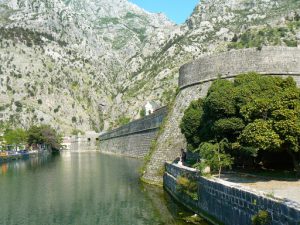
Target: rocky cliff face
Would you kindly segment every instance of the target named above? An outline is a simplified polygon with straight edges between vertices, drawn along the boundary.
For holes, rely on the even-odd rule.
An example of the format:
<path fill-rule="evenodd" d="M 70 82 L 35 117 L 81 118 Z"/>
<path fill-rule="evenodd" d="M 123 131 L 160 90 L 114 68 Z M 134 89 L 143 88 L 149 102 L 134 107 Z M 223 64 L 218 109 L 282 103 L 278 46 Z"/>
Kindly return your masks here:
<path fill-rule="evenodd" d="M 117 125 L 120 118 L 137 118 L 144 103 L 148 100 L 155 100 L 164 105 L 170 101 L 176 90 L 179 66 L 204 54 L 219 51 L 227 51 L 231 48 L 240 48 L 264 45 L 297 45 L 297 38 L 300 38 L 296 12 L 300 10 L 300 2 L 296 0 L 206 0 L 201 1 L 185 24 L 178 26 L 173 24 L 160 14 L 151 14 L 124 0 L 0 0 L 0 117 L 9 124 L 25 126 L 34 123 L 49 123 L 67 133 L 73 130 L 101 130 Z M 259 41 L 253 42 L 257 36 Z"/>
<path fill-rule="evenodd" d="M 169 101 L 169 96 L 173 95 L 177 85 L 179 67 L 184 64 L 205 54 L 228 51 L 232 48 L 242 48 L 255 47 L 260 48 L 265 45 L 271 45 L 296 46 L 300 38 L 299 21 L 296 22 L 297 13 L 300 9 L 300 2 L 293 0 L 279 0 L 275 1 L 265 0 L 203 0 L 198 5 L 189 19 L 175 33 L 174 31 L 163 47 L 154 53 L 151 58 L 147 58 L 142 68 L 133 79 L 134 81 L 127 92 L 122 95 L 123 100 L 129 99 L 129 104 L 125 101 L 122 102 L 128 107 L 144 99 L 158 98 L 166 105 Z"/>
<path fill-rule="evenodd" d="M 7 121 L 11 124 L 27 126 L 33 123 L 50 123 L 65 131 L 78 130 L 102 129 L 105 121 L 112 121 L 122 113 L 122 102 L 118 102 L 118 94 L 125 91 L 126 87 L 125 82 L 130 85 L 129 76 L 141 67 L 145 58 L 160 48 L 167 39 L 169 35 L 176 27 L 161 14 L 151 14 L 124 0 L 73 0 L 69 1 L 53 0 L 43 0 L 39 1 L 27 0 L 0 0 L 0 58 L 1 92 L 0 96 L 2 121 Z M 112 106 L 116 100 L 119 104 L 112 111 Z"/>

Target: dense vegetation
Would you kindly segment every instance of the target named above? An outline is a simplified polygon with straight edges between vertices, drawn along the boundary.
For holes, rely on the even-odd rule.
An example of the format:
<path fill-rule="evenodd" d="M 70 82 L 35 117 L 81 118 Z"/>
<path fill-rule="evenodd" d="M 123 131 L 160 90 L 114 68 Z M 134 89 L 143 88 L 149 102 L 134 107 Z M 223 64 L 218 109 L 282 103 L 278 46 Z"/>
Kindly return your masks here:
<path fill-rule="evenodd" d="M 3 139 L 5 144 L 11 146 L 26 145 L 30 147 L 37 144 L 42 145 L 46 145 L 50 147 L 51 149 L 56 151 L 60 149 L 62 140 L 62 137 L 54 129 L 47 125 L 42 125 L 38 126 L 31 126 L 28 130 L 24 130 L 20 128 L 14 129 L 16 130 L 8 129 L 4 132 Z"/>
<path fill-rule="evenodd" d="M 192 102 L 186 111 L 181 123 L 181 130 L 188 142 L 188 149 L 199 153 L 212 168 L 216 170 L 228 166 L 259 167 L 268 167 L 272 168 L 282 166 L 293 168 L 300 174 L 300 151 L 299 147 L 300 141 L 300 90 L 296 85 L 295 81 L 290 77 L 283 79 L 278 77 L 268 76 L 263 76 L 253 73 L 239 75 L 233 82 L 226 80 L 218 80 L 214 82 L 210 88 L 206 97 Z"/>

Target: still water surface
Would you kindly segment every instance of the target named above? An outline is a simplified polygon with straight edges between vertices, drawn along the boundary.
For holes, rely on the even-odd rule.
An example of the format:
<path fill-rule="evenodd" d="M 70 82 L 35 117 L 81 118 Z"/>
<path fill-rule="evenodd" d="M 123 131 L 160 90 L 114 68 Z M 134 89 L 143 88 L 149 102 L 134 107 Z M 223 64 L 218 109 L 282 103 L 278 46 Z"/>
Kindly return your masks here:
<path fill-rule="evenodd" d="M 139 160 L 106 155 L 96 152 L 73 153 L 69 152 L 55 157 L 51 156 L 35 158 L 0 164 L 0 225 L 97 225 L 148 225 L 165 224 L 182 225 L 186 223 L 180 218 L 189 214 L 171 199 L 163 190 L 143 185 L 139 181 L 138 167 L 142 164 Z"/>

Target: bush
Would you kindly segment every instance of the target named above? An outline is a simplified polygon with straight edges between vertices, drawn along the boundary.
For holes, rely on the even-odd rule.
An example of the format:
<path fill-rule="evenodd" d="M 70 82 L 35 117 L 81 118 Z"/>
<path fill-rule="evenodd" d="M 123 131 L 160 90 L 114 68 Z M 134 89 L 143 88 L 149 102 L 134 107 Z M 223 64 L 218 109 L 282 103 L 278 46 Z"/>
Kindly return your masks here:
<path fill-rule="evenodd" d="M 38 104 L 42 105 L 40 104 L 42 104 L 42 100 L 40 99 L 38 99 Z"/>
<path fill-rule="evenodd" d="M 115 125 L 118 126 L 122 126 L 128 124 L 130 122 L 130 118 L 125 116 L 121 116 L 121 118 L 120 116 L 118 120 L 117 120 Z"/>
<path fill-rule="evenodd" d="M 191 179 L 190 179 L 187 177 L 183 176 L 179 176 L 177 179 L 177 184 L 176 188 L 178 192 L 184 193 L 191 197 L 194 200 L 198 200 L 198 196 L 197 192 L 198 188 L 197 183 Z"/>
<path fill-rule="evenodd" d="M 22 103 L 18 101 L 17 101 L 14 103 L 16 107 L 21 108 L 22 108 Z"/>
<path fill-rule="evenodd" d="M 74 115 L 72 118 L 72 123 L 76 123 L 77 121 L 77 119 Z"/>
<path fill-rule="evenodd" d="M 252 217 L 252 225 L 269 225 L 270 223 L 271 218 L 270 217 L 269 213 L 266 211 L 260 210 L 257 214 Z"/>
<path fill-rule="evenodd" d="M 146 113 L 145 108 L 142 108 L 140 111 L 140 116 L 141 118 L 145 117 Z"/>

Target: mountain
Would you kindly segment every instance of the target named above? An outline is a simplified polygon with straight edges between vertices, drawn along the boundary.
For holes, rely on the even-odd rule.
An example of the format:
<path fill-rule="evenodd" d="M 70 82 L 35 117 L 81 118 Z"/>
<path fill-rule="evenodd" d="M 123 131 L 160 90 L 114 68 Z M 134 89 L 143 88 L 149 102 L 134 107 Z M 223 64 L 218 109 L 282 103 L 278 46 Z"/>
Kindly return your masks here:
<path fill-rule="evenodd" d="M 124 95 L 122 99 L 131 99 L 130 104 L 126 105 L 127 107 L 138 99 L 149 99 L 153 98 L 153 93 L 157 93 L 162 102 L 166 104 L 174 94 L 177 86 L 178 72 L 180 66 L 205 54 L 211 54 L 217 52 L 228 51 L 232 49 L 254 47 L 259 48 L 270 45 L 296 46 L 299 45 L 300 33 L 300 23 L 299 19 L 300 5 L 300 1 L 296 0 L 277 0 L 273 1 L 267 0 L 201 0 L 188 20 L 177 30 L 172 34 L 170 38 L 161 49 L 155 52 L 151 57 L 146 60 L 144 65 L 138 73 L 138 77 L 142 75 L 143 80 L 135 80 Z"/>
<path fill-rule="evenodd" d="M 163 105 L 168 104 L 176 93 L 178 70 L 181 65 L 202 55 L 239 48 L 255 47 L 260 48 L 265 45 L 277 45 L 298 46 L 300 37 L 300 24 L 299 20 L 300 0 L 201 0 L 188 20 L 183 25 L 176 25 L 169 21 L 164 15 L 148 13 L 135 5 L 125 0 L 0 0 L 0 88 L 0 115 L 3 124 L 7 124 L 26 127 L 35 123 L 49 123 L 68 134 L 77 130 L 106 130 L 119 125 L 126 120 L 139 118 L 139 112 L 147 100 L 154 100 Z"/>
<path fill-rule="evenodd" d="M 50 123 L 57 128 L 69 132 L 73 130 L 103 129 L 104 121 L 109 121 L 109 117 L 114 118 L 111 109 L 112 103 L 119 92 L 124 90 L 123 83 L 129 76 L 141 67 L 144 59 L 162 46 L 176 26 L 161 14 L 151 14 L 124 0 L 70 0 L 66 1 L 56 0 L 0 0 L 0 41 L 0 60 L 1 92 L 0 96 L 2 121 L 9 121 L 9 124 L 27 126 L 34 123 Z"/>

